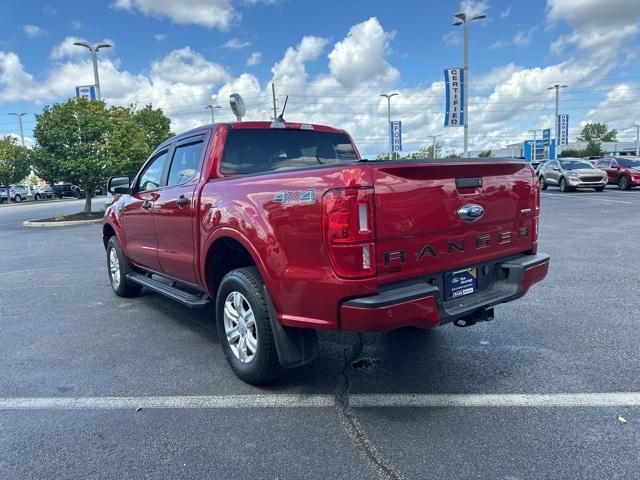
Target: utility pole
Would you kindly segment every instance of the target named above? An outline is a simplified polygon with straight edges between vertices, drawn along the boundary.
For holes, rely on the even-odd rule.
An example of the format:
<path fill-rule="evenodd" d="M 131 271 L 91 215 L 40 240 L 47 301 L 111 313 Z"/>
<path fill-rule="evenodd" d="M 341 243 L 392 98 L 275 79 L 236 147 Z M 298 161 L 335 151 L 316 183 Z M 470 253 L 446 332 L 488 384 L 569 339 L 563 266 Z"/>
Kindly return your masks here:
<path fill-rule="evenodd" d="M 463 90 L 463 104 L 464 126 L 464 150 L 463 157 L 468 159 L 468 135 L 469 123 L 468 100 L 469 68 L 469 51 L 468 24 L 473 21 L 483 19 L 487 17 L 487 15 L 483 13 L 475 15 L 469 18 L 465 13 L 459 13 L 455 15 L 458 20 L 452 24 L 455 26 L 463 25 L 464 35 L 464 67 Z"/>
<path fill-rule="evenodd" d="M 392 138 L 393 132 L 392 134 L 391 119 L 391 99 L 393 96 L 400 95 L 397 93 L 392 93 L 390 94 L 381 94 L 380 97 L 386 97 L 388 106 L 388 116 L 387 114 L 388 119 L 389 141 L 389 149 L 392 160 L 395 156 L 393 151 Z"/>
<path fill-rule="evenodd" d="M 559 111 L 559 88 L 566 88 L 569 86 L 560 84 L 556 84 L 548 88 L 549 91 L 555 89 L 555 108 L 554 127 L 556 143 L 556 148 L 558 147 L 559 141 L 558 121 Z"/>
<path fill-rule="evenodd" d="M 538 130 L 534 129 L 528 131 L 532 133 L 533 133 L 533 137 L 532 154 L 532 161 L 537 161 L 537 139 L 536 135 Z"/>
<path fill-rule="evenodd" d="M 430 136 L 432 139 L 432 158 L 435 159 L 437 158 L 436 145 L 436 138 L 440 135 L 430 135 Z"/>
<path fill-rule="evenodd" d="M 274 122 L 277 121 L 278 116 L 277 111 L 276 97 L 275 88 L 275 84 L 276 83 L 272 82 L 272 90 L 273 108 L 274 118 Z"/>
<path fill-rule="evenodd" d="M 211 113 L 211 119 L 212 123 L 215 123 L 215 119 L 214 110 L 217 109 L 221 109 L 222 107 L 218 105 L 210 104 L 209 104 L 205 106 L 205 109 L 210 109 Z"/>
<path fill-rule="evenodd" d="M 636 122 L 631 126 L 636 128 L 636 156 L 640 156 L 640 123 Z"/>
<path fill-rule="evenodd" d="M 110 48 L 113 46 L 109 44 L 100 44 L 95 46 L 90 44 L 86 42 L 74 42 L 74 45 L 84 47 L 90 50 L 92 58 L 96 96 L 97 100 L 100 101 L 101 99 L 101 92 L 98 72 L 97 57 L 97 52 L 101 49 L 106 48 Z"/>
<path fill-rule="evenodd" d="M 25 144 L 24 137 L 23 122 L 22 117 L 28 113 L 22 112 L 18 113 L 14 112 L 8 114 L 17 116 L 19 123 L 21 142 L 22 146 L 26 145 Z"/>

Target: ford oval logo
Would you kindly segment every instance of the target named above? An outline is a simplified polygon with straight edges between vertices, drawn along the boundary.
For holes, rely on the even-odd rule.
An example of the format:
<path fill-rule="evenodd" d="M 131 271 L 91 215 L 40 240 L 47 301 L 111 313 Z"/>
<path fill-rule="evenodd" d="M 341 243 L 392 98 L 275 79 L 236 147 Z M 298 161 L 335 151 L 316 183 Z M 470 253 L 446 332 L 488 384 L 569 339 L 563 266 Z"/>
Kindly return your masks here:
<path fill-rule="evenodd" d="M 460 219 L 471 222 L 479 220 L 484 214 L 485 210 L 481 205 L 475 204 L 466 204 L 458 209 L 457 213 Z"/>

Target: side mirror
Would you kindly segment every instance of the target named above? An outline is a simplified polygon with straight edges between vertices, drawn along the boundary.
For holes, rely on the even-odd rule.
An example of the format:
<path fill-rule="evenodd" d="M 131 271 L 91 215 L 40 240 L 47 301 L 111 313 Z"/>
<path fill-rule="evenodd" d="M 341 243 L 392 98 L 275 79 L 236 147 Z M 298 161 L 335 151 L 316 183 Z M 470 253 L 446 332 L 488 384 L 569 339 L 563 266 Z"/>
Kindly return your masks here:
<path fill-rule="evenodd" d="M 130 181 L 129 177 L 109 177 L 107 184 L 107 191 L 112 194 L 126 194 L 130 193 Z"/>

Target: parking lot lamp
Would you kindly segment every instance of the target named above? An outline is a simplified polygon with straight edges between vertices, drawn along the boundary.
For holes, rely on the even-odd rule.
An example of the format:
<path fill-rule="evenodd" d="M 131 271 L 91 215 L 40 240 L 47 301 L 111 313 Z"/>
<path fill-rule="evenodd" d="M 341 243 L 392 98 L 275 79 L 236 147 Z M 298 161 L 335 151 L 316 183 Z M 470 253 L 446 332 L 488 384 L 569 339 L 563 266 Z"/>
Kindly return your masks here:
<path fill-rule="evenodd" d="M 468 159 L 468 129 L 469 125 L 468 98 L 469 70 L 469 52 L 468 29 L 468 24 L 475 20 L 485 19 L 487 15 L 483 13 L 474 15 L 469 17 L 464 13 L 459 13 L 455 15 L 458 20 L 453 23 L 454 26 L 458 26 L 462 25 L 464 29 L 464 72 L 463 95 L 464 132 L 464 152 L 463 157 Z"/>
<path fill-rule="evenodd" d="M 636 122 L 631 126 L 636 128 L 636 156 L 640 156 L 640 122 Z"/>
<path fill-rule="evenodd" d="M 554 125 L 555 136 L 556 142 L 559 142 L 558 122 L 559 108 L 559 89 L 569 87 L 566 85 L 556 84 L 548 88 L 549 91 L 555 89 L 555 110 Z"/>
<path fill-rule="evenodd" d="M 206 109 L 210 109 L 211 113 L 211 117 L 212 123 L 215 123 L 215 119 L 214 110 L 217 109 L 221 109 L 222 107 L 218 105 L 209 104 L 205 106 Z"/>
<path fill-rule="evenodd" d="M 391 99 L 393 96 L 400 95 L 397 93 L 392 93 L 388 94 L 383 94 L 379 95 L 382 97 L 386 97 L 388 105 L 388 119 L 389 141 L 389 148 L 392 158 L 393 158 L 394 153 L 393 151 L 392 140 L 391 114 L 390 112 L 391 108 L 390 106 L 391 104 Z"/>
<path fill-rule="evenodd" d="M 96 95 L 97 100 L 101 100 L 101 94 L 99 78 L 97 60 L 97 52 L 101 49 L 106 48 L 110 48 L 113 46 L 104 42 L 104 44 L 92 45 L 86 42 L 74 42 L 74 45 L 83 47 L 87 48 L 91 51 L 94 72 L 94 76 Z"/>
<path fill-rule="evenodd" d="M 22 146 L 26 145 L 25 144 L 24 137 L 23 122 L 22 117 L 28 113 L 22 112 L 13 112 L 8 114 L 17 116 L 19 123 L 21 142 Z"/>

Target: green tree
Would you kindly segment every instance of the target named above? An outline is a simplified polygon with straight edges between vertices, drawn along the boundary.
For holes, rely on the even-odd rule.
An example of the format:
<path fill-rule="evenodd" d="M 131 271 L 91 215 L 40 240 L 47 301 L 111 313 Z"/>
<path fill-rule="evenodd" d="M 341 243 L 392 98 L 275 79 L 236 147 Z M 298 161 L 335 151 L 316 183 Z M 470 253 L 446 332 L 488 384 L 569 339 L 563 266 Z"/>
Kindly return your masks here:
<path fill-rule="evenodd" d="M 84 212 L 90 213 L 94 188 L 103 182 L 108 173 L 110 160 L 107 149 L 107 141 L 112 128 L 111 118 L 103 102 L 91 101 L 80 98 L 71 98 L 67 102 L 44 107 L 42 114 L 36 114 L 37 123 L 34 133 L 38 155 L 34 156 L 36 172 L 46 174 L 55 171 L 56 175 L 81 187 L 86 193 Z"/>
<path fill-rule="evenodd" d="M 23 146 L 17 144 L 14 137 L 6 136 L 0 140 L 0 183 L 5 185 L 7 197 L 7 202 L 11 203 L 10 189 L 10 185 L 20 181 L 29 174 L 29 158 L 28 149 Z"/>
<path fill-rule="evenodd" d="M 584 149 L 580 151 L 581 157 L 589 157 L 594 156 L 598 157 L 603 155 L 603 150 L 602 150 L 600 142 L 596 141 L 589 141 Z"/>
<path fill-rule="evenodd" d="M 149 104 L 137 111 L 134 107 L 130 107 L 134 121 L 142 128 L 145 133 L 147 147 L 149 151 L 148 155 L 163 142 L 174 135 L 170 127 L 170 119 L 166 117 L 161 109 L 155 109 Z"/>
<path fill-rule="evenodd" d="M 589 123 L 582 128 L 581 135 L 576 139 L 581 142 L 615 142 L 617 139 L 617 130 L 613 129 L 609 130 L 607 123 Z"/>
<path fill-rule="evenodd" d="M 581 150 L 571 149 L 566 149 L 564 150 L 558 154 L 558 158 L 565 158 L 570 157 L 574 158 L 583 156 Z"/>
<path fill-rule="evenodd" d="M 482 150 L 484 151 L 480 151 L 478 155 L 479 158 L 490 158 L 494 157 L 492 150 Z"/>
<path fill-rule="evenodd" d="M 460 154 L 452 150 L 453 151 L 448 152 L 445 156 L 445 158 L 461 158 Z"/>

